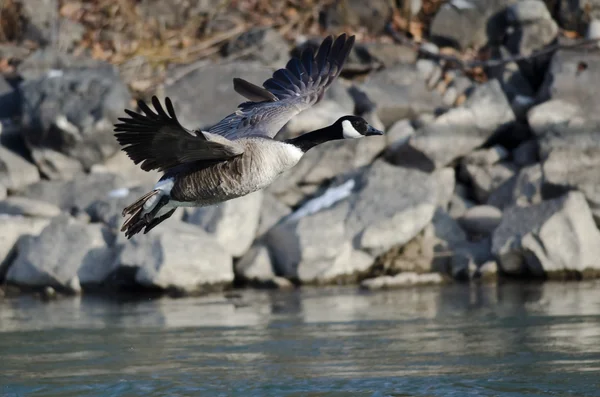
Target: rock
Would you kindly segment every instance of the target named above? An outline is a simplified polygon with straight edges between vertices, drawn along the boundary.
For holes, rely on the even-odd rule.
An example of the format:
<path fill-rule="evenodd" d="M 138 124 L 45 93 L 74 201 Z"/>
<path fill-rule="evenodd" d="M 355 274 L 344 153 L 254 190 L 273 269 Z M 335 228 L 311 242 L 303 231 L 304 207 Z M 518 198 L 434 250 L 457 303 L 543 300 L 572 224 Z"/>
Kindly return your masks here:
<path fill-rule="evenodd" d="M 590 0 L 586 1 L 580 0 L 561 0 L 556 3 L 556 14 L 557 20 L 563 29 L 576 31 L 582 34 L 584 34 L 588 25 L 589 21 L 600 18 L 600 3 L 595 0 Z"/>
<path fill-rule="evenodd" d="M 486 262 L 477 268 L 475 272 L 472 276 L 473 279 L 488 281 L 496 280 L 498 272 L 498 265 L 496 261 L 492 260 Z"/>
<path fill-rule="evenodd" d="M 7 215 L 3 214 L 0 217 L 0 221 L 3 227 L 0 228 L 0 281 L 3 281 L 9 266 L 15 258 L 16 254 L 17 242 L 22 236 L 33 235 L 37 235 L 50 223 L 50 219 L 36 218 L 27 218 L 20 216 Z"/>
<path fill-rule="evenodd" d="M 454 108 L 440 116 L 432 123 L 425 125 L 417 131 L 415 135 L 411 138 L 410 145 L 424 154 L 434 163 L 437 168 L 445 166 L 457 158 L 465 155 L 483 144 L 493 136 L 500 133 L 508 126 L 515 121 L 515 117 L 498 81 L 492 80 L 477 87 L 471 95 L 461 107 Z"/>
<path fill-rule="evenodd" d="M 468 209 L 464 215 L 458 219 L 461 226 L 469 233 L 473 235 L 491 235 L 500 224 L 502 222 L 503 216 L 502 211 L 495 207 L 487 205 L 479 205 Z"/>
<path fill-rule="evenodd" d="M 39 172 L 35 166 L 17 154 L 1 145 L 0 146 L 0 184 L 4 185 L 9 191 L 17 191 L 40 180 Z"/>
<path fill-rule="evenodd" d="M 589 269 L 598 269 L 600 253 L 600 232 L 596 227 L 584 196 L 579 192 L 570 192 L 564 196 L 527 207 L 513 207 L 505 211 L 502 222 L 493 234 L 492 249 L 503 272 L 514 275 L 541 277 L 550 273 L 575 272 L 580 274 Z"/>
<path fill-rule="evenodd" d="M 426 249 L 430 247 L 432 260 L 431 263 L 431 270 L 438 272 L 446 272 L 449 266 L 449 262 L 457 248 L 467 244 L 467 235 L 457 222 L 444 210 L 438 209 L 435 213 L 431 223 L 425 228 L 424 238 L 430 241 L 426 241 Z"/>
<path fill-rule="evenodd" d="M 516 205 L 521 206 L 526 206 L 542 202 L 542 194 L 543 178 L 542 167 L 538 164 L 521 169 L 518 174 L 507 180 L 490 194 L 486 204 L 494 206 L 502 210 Z"/>
<path fill-rule="evenodd" d="M 131 188 L 143 186 L 149 188 L 153 187 L 156 182 L 161 178 L 161 173 L 155 170 L 149 171 L 144 171 L 130 159 L 124 151 L 119 151 L 114 155 L 101 164 L 97 164 L 92 167 L 90 171 L 93 173 L 108 173 L 117 174 L 123 178 L 127 186 Z"/>
<path fill-rule="evenodd" d="M 585 34 L 586 39 L 592 40 L 596 40 L 600 39 L 600 19 L 595 19 L 591 20 L 586 31 L 586 36 Z"/>
<path fill-rule="evenodd" d="M 352 236 L 356 247 L 375 255 L 379 255 L 395 245 L 406 243 L 418 234 L 432 220 L 438 196 L 435 180 L 425 173 L 393 166 L 381 161 L 376 161 L 364 175 L 360 184 L 362 188 L 356 195 L 352 203 L 352 208 L 346 220 L 346 229 Z M 397 196 L 398 186 L 402 186 L 403 194 L 399 197 Z"/>
<path fill-rule="evenodd" d="M 57 71 L 64 70 L 83 72 L 90 69 L 106 74 L 115 73 L 115 67 L 109 63 L 91 58 L 83 57 L 79 57 L 60 52 L 51 47 L 46 47 L 37 50 L 28 55 L 17 67 L 18 74 L 25 80 L 35 80 L 43 78 L 49 75 L 51 76 L 58 77 Z"/>
<path fill-rule="evenodd" d="M 559 110 L 554 117 L 560 117 L 578 109 L 583 114 L 591 118 L 597 118 L 600 113 L 600 105 L 597 100 L 597 96 L 594 85 L 600 76 L 600 53 L 596 51 L 587 51 L 583 49 L 561 49 L 554 53 L 542 85 L 538 93 L 538 102 L 550 99 L 567 101 L 571 105 Z M 539 106 L 552 106 L 544 103 Z M 555 102 L 554 106 L 559 107 Z"/>
<path fill-rule="evenodd" d="M 233 39 L 223 46 L 222 50 L 223 56 L 242 55 L 235 59 L 257 61 L 263 64 L 278 68 L 284 67 L 289 59 L 289 45 L 280 33 L 276 30 L 272 28 L 254 27 Z"/>
<path fill-rule="evenodd" d="M 190 71 L 184 74 L 175 69 L 169 73 L 165 88 L 165 95 L 171 98 L 179 119 L 184 126 L 191 128 L 207 128 L 215 124 L 228 115 L 235 111 L 238 105 L 247 100 L 233 90 L 233 77 L 241 77 L 260 86 L 267 79 L 271 77 L 273 71 L 257 62 L 236 61 L 228 64 L 214 64 L 204 65 L 200 63 L 189 67 Z M 197 87 L 203 87 L 203 92 L 210 92 L 212 95 L 198 95 Z M 216 102 L 214 98 L 220 98 Z"/>
<path fill-rule="evenodd" d="M 232 258 L 218 242 L 200 228 L 190 225 L 183 224 L 178 227 L 157 228 L 155 233 L 140 236 L 127 241 L 124 245 L 115 263 L 122 269 L 133 268 L 136 283 L 145 287 L 165 289 L 172 289 L 190 293 L 196 292 L 206 286 L 226 284 L 231 283 L 234 279 Z"/>
<path fill-rule="evenodd" d="M 393 157 L 393 152 L 398 148 L 406 144 L 411 136 L 414 135 L 415 131 L 411 121 L 408 119 L 402 119 L 393 124 L 386 132 L 386 137 L 388 140 L 389 145 L 386 153 Z"/>
<path fill-rule="evenodd" d="M 236 276 L 246 281 L 248 281 L 261 284 L 268 283 L 277 277 L 273 270 L 273 267 L 269 251 L 266 245 L 259 243 L 252 246 L 248 252 L 235 264 L 235 270 Z"/>
<path fill-rule="evenodd" d="M 61 211 L 58 207 L 43 201 L 24 197 L 12 196 L 4 200 L 0 201 L 0 214 L 34 217 L 51 218 L 60 215 Z"/>
<path fill-rule="evenodd" d="M 291 209 L 286 205 L 269 193 L 263 193 L 263 200 L 260 211 L 259 224 L 257 232 L 257 236 L 261 237 L 284 218 L 291 213 Z"/>
<path fill-rule="evenodd" d="M 302 282 L 326 282 L 365 271 L 373 262 L 373 257 L 386 251 L 393 246 L 406 243 L 418 234 L 431 220 L 436 205 L 437 193 L 432 179 L 426 173 L 392 166 L 382 161 L 376 161 L 365 173 L 354 179 L 357 187 L 355 193 L 322 210 L 299 217 L 292 216 L 270 230 L 266 237 L 266 241 L 273 255 L 277 273 L 287 278 L 298 279 Z M 401 196 L 397 195 L 398 186 L 403 186 L 406 190 Z"/>
<path fill-rule="evenodd" d="M 20 11 L 26 21 L 24 26 L 22 39 L 36 42 L 43 45 L 51 44 L 55 38 L 55 30 L 59 17 L 58 13 L 59 5 L 57 0 L 23 0 L 19 3 L 22 7 Z"/>
<path fill-rule="evenodd" d="M 389 2 L 382 0 L 348 0 L 344 2 L 334 2 L 329 6 L 324 8 L 320 16 L 320 23 L 327 29 L 331 27 L 340 28 L 349 26 L 365 28 L 372 33 L 381 33 L 392 17 L 392 9 Z"/>
<path fill-rule="evenodd" d="M 514 96 L 511 102 L 511 106 L 516 117 L 518 122 L 523 122 L 526 120 L 528 111 L 536 104 L 536 99 L 532 96 L 520 95 L 518 94 Z"/>
<path fill-rule="evenodd" d="M 83 38 L 86 32 L 85 26 L 78 22 L 68 18 L 60 18 L 58 30 L 57 45 L 58 50 L 65 53 L 69 53 L 74 50 L 76 46 Z"/>
<path fill-rule="evenodd" d="M 361 289 L 376 290 L 398 288 L 417 285 L 436 285 L 444 282 L 443 276 L 437 273 L 419 274 L 412 272 L 407 272 L 403 273 L 400 273 L 394 276 L 382 276 L 370 279 L 363 280 L 360 285 Z"/>
<path fill-rule="evenodd" d="M 530 166 L 538 162 L 539 158 L 538 153 L 539 149 L 537 140 L 532 139 L 524 142 L 512 151 L 513 163 L 518 166 L 523 167 Z"/>
<path fill-rule="evenodd" d="M 454 168 L 447 167 L 446 168 L 442 168 L 433 172 L 432 176 L 436 181 L 435 183 L 437 187 L 437 205 L 442 208 L 446 210 L 452 198 L 454 192 L 456 181 Z"/>
<path fill-rule="evenodd" d="M 186 222 L 202 227 L 207 233 L 215 238 L 226 250 L 232 257 L 240 257 L 249 249 L 257 233 L 262 202 L 263 194 L 261 190 L 248 195 L 208 207 L 197 208 L 188 212 L 185 218 Z"/>
<path fill-rule="evenodd" d="M 90 284 L 101 284 L 113 270 L 115 251 L 110 247 L 113 238 L 107 230 L 100 225 L 89 225 L 80 223 L 67 216 L 60 216 L 53 219 L 49 225 L 43 230 L 39 236 L 23 239 L 19 244 L 19 252 L 17 257 L 7 273 L 7 281 L 19 285 L 41 287 L 49 286 L 55 288 L 77 292 L 81 291 L 81 285 Z"/>
<path fill-rule="evenodd" d="M 484 0 L 480 1 L 464 0 L 454 0 L 442 5 L 431 22 L 430 35 L 433 42 L 441 46 L 452 46 L 459 49 L 473 48 L 477 49 L 488 43 L 499 42 L 506 26 L 502 22 L 503 12 L 506 6 L 514 2 L 509 0 Z"/>
<path fill-rule="evenodd" d="M 417 53 L 409 46 L 387 43 L 374 42 L 372 43 L 366 43 L 361 47 L 368 53 L 370 57 L 382 64 L 386 68 L 390 68 L 399 64 L 414 64 L 417 60 Z"/>
<path fill-rule="evenodd" d="M 4 77 L 0 76 L 0 119 L 10 119 L 19 115 L 20 110 L 20 106 L 18 98 L 18 95 L 16 91 L 9 82 L 6 81 Z M 0 133 L 2 132 L 0 129 Z"/>
<path fill-rule="evenodd" d="M 455 192 L 452 196 L 450 202 L 448 206 L 448 213 L 452 218 L 456 219 L 464 215 L 468 209 L 473 207 L 477 204 Z"/>
<path fill-rule="evenodd" d="M 470 164 L 480 166 L 489 166 L 497 163 L 508 158 L 509 154 L 508 150 L 503 147 L 504 146 L 496 145 L 489 148 L 485 148 L 476 150 L 466 155 L 463 160 L 465 164 Z"/>
<path fill-rule="evenodd" d="M 41 181 L 31 185 L 24 189 L 21 194 L 25 197 L 35 199 L 39 199 L 57 206 L 63 211 L 84 210 L 93 202 L 99 199 L 110 196 L 112 191 L 118 193 L 120 189 L 125 187 L 125 183 L 120 176 L 113 174 L 81 174 L 70 181 Z"/>
<path fill-rule="evenodd" d="M 586 197 L 596 220 L 600 223 L 600 175 L 596 171 L 600 165 L 600 120 L 595 113 L 588 114 L 576 109 L 572 106 L 561 109 L 558 107 L 565 102 L 561 100 L 553 100 L 547 103 L 534 107 L 529 114 L 530 123 L 539 143 L 539 154 L 542 161 L 542 167 L 544 178 L 544 190 L 554 197 L 570 189 L 576 189 L 582 192 Z"/>
<path fill-rule="evenodd" d="M 576 116 L 580 115 L 580 111 L 577 106 L 565 100 L 553 99 L 538 105 L 530 109 L 527 116 L 529 125 L 536 136 L 541 136 L 557 125 L 567 123 Z"/>
<path fill-rule="evenodd" d="M 131 99 L 127 87 L 120 79 L 116 70 L 104 66 L 96 68 L 53 69 L 38 78 L 24 81 L 19 88 L 23 113 L 23 124 L 25 140 L 42 170 L 49 168 L 55 171 L 64 168 L 59 165 L 45 164 L 54 157 L 35 155 L 38 149 L 49 149 L 59 152 L 80 162 L 85 169 L 108 158 L 118 150 L 119 146 L 113 135 L 113 125 L 123 113 L 123 109 L 128 107 Z M 56 176 L 54 172 L 47 172 L 48 177 Z"/>
<path fill-rule="evenodd" d="M 43 175 L 52 180 L 70 180 L 78 174 L 84 172 L 84 168 L 81 162 L 57 151 L 48 148 L 38 147 L 31 154 L 34 161 Z"/>
<path fill-rule="evenodd" d="M 359 88 L 368 95 L 370 100 L 377 105 L 377 114 L 385 126 L 389 126 L 401 119 L 410 118 L 422 113 L 433 113 L 437 107 L 442 106 L 442 96 L 436 91 L 431 91 L 427 89 L 416 65 L 400 65 L 371 74 L 366 81 Z"/>
<path fill-rule="evenodd" d="M 325 127 L 334 123 L 340 118 L 349 114 L 352 114 L 352 109 L 346 109 L 341 105 L 334 101 L 324 99 L 309 109 L 302 112 L 293 118 L 286 124 L 285 129 L 286 135 L 291 136 L 297 136 L 303 133 L 316 130 Z"/>
<path fill-rule="evenodd" d="M 506 42 L 507 48 L 514 54 L 525 55 L 529 55 L 535 51 L 541 49 L 555 40 L 558 34 L 558 26 L 551 16 L 545 3 L 540 0 L 524 0 L 512 4 L 507 10 L 507 18 L 509 25 L 514 28 L 509 32 Z"/>
<path fill-rule="evenodd" d="M 450 273 L 455 280 L 462 281 L 466 281 L 477 277 L 478 268 L 487 261 L 493 260 L 493 256 L 491 252 L 491 237 L 487 237 L 474 241 L 466 241 L 459 245 L 454 247 L 453 254 L 450 260 Z"/>
<path fill-rule="evenodd" d="M 481 203 L 485 203 L 488 199 L 491 193 L 505 182 L 514 176 L 518 170 L 512 163 L 500 163 L 490 166 L 484 166 L 482 167 L 468 164 L 461 167 L 461 176 L 470 181 L 473 188 L 473 192 L 476 199 Z"/>

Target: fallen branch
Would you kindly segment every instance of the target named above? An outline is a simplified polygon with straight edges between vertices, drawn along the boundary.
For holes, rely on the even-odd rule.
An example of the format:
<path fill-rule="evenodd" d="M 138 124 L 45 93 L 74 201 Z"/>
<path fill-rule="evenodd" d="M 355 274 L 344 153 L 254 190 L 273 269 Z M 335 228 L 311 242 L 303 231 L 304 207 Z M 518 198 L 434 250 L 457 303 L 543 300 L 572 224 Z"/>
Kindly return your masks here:
<path fill-rule="evenodd" d="M 586 39 L 581 39 L 569 44 L 557 44 L 549 46 L 541 50 L 532 53 L 528 55 L 517 55 L 501 59 L 479 60 L 464 60 L 454 56 L 445 54 L 435 53 L 423 48 L 423 44 L 417 43 L 399 33 L 393 28 L 391 24 L 386 25 L 386 32 L 395 42 L 412 48 L 420 54 L 436 60 L 446 62 L 446 67 L 451 67 L 452 65 L 456 68 L 466 71 L 478 68 L 488 68 L 501 66 L 509 63 L 529 60 L 563 49 L 570 49 L 582 47 L 600 42 L 600 38 Z"/>

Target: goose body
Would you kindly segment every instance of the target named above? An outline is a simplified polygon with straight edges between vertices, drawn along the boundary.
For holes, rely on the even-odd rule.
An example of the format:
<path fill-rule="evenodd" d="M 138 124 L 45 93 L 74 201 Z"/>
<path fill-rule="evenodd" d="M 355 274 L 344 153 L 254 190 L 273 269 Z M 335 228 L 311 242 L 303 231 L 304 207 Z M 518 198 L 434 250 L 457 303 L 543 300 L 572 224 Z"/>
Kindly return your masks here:
<path fill-rule="evenodd" d="M 305 51 L 300 58 L 292 58 L 284 68 L 278 70 L 260 87 L 239 78 L 234 79 L 234 90 L 249 100 L 240 104 L 237 110 L 206 131 L 187 129 L 179 123 L 170 99 L 165 97 L 166 112 L 156 97 L 152 98 L 153 111 L 143 100 L 137 103 L 145 115 L 125 109 L 130 118 L 120 118 L 121 123 L 115 125 L 115 136 L 128 156 L 145 171 L 158 169 L 165 173 L 151 191 L 123 210 L 123 215 L 129 215 L 122 228 L 128 238 L 142 231 L 146 233 L 173 214 L 178 207 L 199 207 L 212 205 L 243 196 L 267 187 L 280 175 L 297 164 L 305 153 L 316 145 L 332 140 L 361 138 L 365 136 L 383 134 L 359 117 L 350 115 L 342 117 L 330 126 L 283 141 L 272 139 L 291 118 L 319 101 L 327 88 L 338 76 L 354 42 L 354 35 L 348 38 L 344 33 L 334 41 L 332 37 L 325 38 L 316 55 L 310 50 Z"/>

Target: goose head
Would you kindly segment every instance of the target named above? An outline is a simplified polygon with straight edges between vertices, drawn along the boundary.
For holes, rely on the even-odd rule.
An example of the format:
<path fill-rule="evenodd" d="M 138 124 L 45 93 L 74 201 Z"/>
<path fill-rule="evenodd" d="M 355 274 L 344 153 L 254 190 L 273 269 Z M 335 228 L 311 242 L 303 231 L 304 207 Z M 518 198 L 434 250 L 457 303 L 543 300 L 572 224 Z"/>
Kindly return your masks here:
<path fill-rule="evenodd" d="M 358 116 L 348 115 L 340 118 L 334 123 L 324 128 L 303 134 L 295 138 L 286 140 L 285 142 L 293 145 L 305 152 L 316 146 L 329 141 L 347 139 L 355 139 L 370 136 L 382 135 L 385 133 L 377 129 L 368 124 L 366 120 Z"/>
<path fill-rule="evenodd" d="M 349 115 L 338 119 L 332 126 L 341 136 L 342 139 L 355 139 L 367 136 L 373 136 L 382 135 L 385 133 L 377 129 L 368 124 L 368 122 L 361 117 Z"/>

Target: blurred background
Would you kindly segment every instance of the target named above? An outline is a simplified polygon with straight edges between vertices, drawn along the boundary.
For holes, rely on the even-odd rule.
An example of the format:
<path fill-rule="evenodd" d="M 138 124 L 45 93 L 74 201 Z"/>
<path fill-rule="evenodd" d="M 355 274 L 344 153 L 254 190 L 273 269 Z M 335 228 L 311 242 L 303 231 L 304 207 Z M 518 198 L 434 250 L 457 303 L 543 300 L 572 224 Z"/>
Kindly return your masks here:
<path fill-rule="evenodd" d="M 280 0 L 0 0 L 0 333 L 0 352 L 7 367 L 0 376 L 2 395 L 214 395 L 234 388 L 242 395 L 336 395 L 448 395 L 452 393 L 482 395 L 597 395 L 598 385 L 600 320 L 600 112 L 596 84 L 600 79 L 600 4 L 594 1 L 490 0 Z M 119 148 L 112 125 L 141 99 L 170 97 L 184 126 L 207 129 L 233 111 L 244 99 L 232 90 L 234 76 L 259 84 L 308 46 L 316 48 L 327 34 L 355 33 L 357 41 L 342 74 L 317 105 L 292 119 L 276 137 L 280 140 L 326 126 L 346 114 L 360 115 L 387 135 L 349 142 L 329 142 L 309 151 L 299 164 L 265 190 L 212 207 L 182 209 L 152 232 L 126 240 L 120 232 L 122 209 L 153 186 L 160 174 L 140 171 Z"/>

